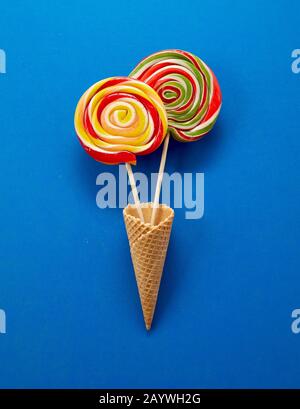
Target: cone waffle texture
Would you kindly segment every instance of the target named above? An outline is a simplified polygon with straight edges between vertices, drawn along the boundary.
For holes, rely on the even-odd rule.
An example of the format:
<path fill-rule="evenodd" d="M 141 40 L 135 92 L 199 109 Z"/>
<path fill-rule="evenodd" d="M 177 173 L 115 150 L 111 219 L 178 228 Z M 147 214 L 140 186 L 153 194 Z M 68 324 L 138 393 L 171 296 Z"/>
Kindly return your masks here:
<path fill-rule="evenodd" d="M 139 217 L 135 206 L 129 205 L 123 210 L 124 219 L 130 246 L 130 250 L 140 297 L 146 328 L 150 330 L 156 305 L 159 288 L 167 251 L 174 215 L 174 210 L 165 205 L 160 205 L 157 210 L 156 219 L 156 223 L 153 227 L 150 222 L 152 211 L 152 203 L 144 203 L 142 207 L 145 222 L 142 222 Z"/>

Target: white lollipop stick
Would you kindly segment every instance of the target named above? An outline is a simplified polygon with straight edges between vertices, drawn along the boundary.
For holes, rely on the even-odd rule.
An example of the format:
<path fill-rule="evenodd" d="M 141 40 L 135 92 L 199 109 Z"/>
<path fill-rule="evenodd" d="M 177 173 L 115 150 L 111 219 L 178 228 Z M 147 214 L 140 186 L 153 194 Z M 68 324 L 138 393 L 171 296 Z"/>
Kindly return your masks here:
<path fill-rule="evenodd" d="M 169 132 L 166 137 L 164 142 L 159 171 L 156 187 L 154 199 L 153 208 L 151 218 L 151 225 L 154 225 L 158 206 L 161 188 L 166 160 L 169 142 Z"/>
<path fill-rule="evenodd" d="M 129 163 L 125 163 L 125 164 L 128 174 L 131 187 L 134 200 L 138 214 L 143 223 L 144 222 L 144 218 L 143 215 L 139 198 L 136 186 L 134 177 L 131 166 Z"/>

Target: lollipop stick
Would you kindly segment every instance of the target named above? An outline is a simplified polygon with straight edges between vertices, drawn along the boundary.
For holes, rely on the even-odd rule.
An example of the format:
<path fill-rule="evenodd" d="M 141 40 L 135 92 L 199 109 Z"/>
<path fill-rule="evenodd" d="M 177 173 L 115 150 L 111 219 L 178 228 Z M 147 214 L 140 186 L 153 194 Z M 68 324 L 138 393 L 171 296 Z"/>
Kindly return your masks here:
<path fill-rule="evenodd" d="M 169 132 L 166 137 L 164 142 L 159 171 L 156 187 L 153 206 L 153 209 L 151 217 L 151 225 L 154 225 L 158 206 L 161 188 L 162 180 L 163 180 L 163 176 L 166 160 L 169 142 Z"/>
<path fill-rule="evenodd" d="M 134 200 L 137 210 L 139 216 L 142 221 L 143 223 L 144 221 L 144 219 L 143 214 L 141 209 L 141 205 L 139 199 L 134 177 L 131 166 L 129 163 L 125 163 L 125 164 L 128 174 L 131 187 Z"/>

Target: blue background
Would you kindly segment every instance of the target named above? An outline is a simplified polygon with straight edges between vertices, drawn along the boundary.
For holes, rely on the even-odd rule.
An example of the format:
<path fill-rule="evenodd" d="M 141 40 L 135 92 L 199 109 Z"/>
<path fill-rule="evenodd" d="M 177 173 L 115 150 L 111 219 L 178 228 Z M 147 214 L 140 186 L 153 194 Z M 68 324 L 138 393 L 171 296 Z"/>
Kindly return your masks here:
<path fill-rule="evenodd" d="M 60 1 L 47 2 L 27 1 L 1 2 L 0 25 L 0 47 L 7 53 L 7 74 L 0 76 L 1 194 L 0 305 L 7 313 L 7 335 L 0 335 L 0 387 L 300 387 L 300 336 L 291 332 L 291 310 L 300 307 L 299 289 L 300 195 L 300 141 L 299 137 L 300 75 L 293 74 L 291 52 L 300 46 L 299 1 L 210 1 L 112 1 Z M 100 210 L 94 201 L 99 187 L 94 183 L 99 172 L 118 170 L 95 162 L 81 150 L 73 129 L 73 115 L 77 100 L 87 87 L 101 78 L 114 75 L 126 75 L 143 56 L 165 48 L 179 48 L 191 51 L 203 58 L 215 71 L 223 90 L 223 108 L 216 127 L 206 138 L 196 144 L 171 143 L 167 167 L 168 172 L 205 172 L 205 214 L 203 219 L 194 221 L 184 220 L 185 209 L 177 209 L 153 330 L 145 332 L 121 211 L 117 209 Z M 139 160 L 137 169 L 149 173 L 157 170 L 160 152 Z"/>

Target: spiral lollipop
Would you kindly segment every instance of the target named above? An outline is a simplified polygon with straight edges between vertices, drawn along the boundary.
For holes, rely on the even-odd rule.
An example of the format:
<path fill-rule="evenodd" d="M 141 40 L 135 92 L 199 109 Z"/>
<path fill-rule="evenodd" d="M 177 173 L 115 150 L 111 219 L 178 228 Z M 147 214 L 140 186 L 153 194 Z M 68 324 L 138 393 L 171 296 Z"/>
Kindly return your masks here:
<path fill-rule="evenodd" d="M 178 140 L 182 142 L 189 142 L 198 140 L 212 129 L 220 111 L 222 98 L 220 88 L 217 80 L 211 69 L 199 58 L 188 52 L 177 50 L 165 50 L 153 54 L 142 60 L 131 73 L 130 77 L 141 80 L 149 85 L 156 90 L 163 102 L 167 111 L 169 132 Z M 154 224 L 165 164 L 169 141 L 169 137 L 167 137 L 164 144 L 154 199 L 154 208 L 151 219 L 151 223 Z"/>
<path fill-rule="evenodd" d="M 136 163 L 136 155 L 144 155 L 152 152 L 160 146 L 167 132 L 167 115 L 163 104 L 157 93 L 148 85 L 140 81 L 124 77 L 112 77 L 98 82 L 89 88 L 81 97 L 76 108 L 74 122 L 76 131 L 81 144 L 87 153 L 96 160 L 108 164 L 116 164 L 125 163 L 128 173 L 134 199 L 141 221 L 143 217 L 131 165 Z"/>
<path fill-rule="evenodd" d="M 75 128 L 81 144 L 87 153 L 96 160 L 108 164 L 116 164 L 123 163 L 136 164 L 136 155 L 144 155 L 152 152 L 160 146 L 167 132 L 167 116 L 162 101 L 156 92 L 148 85 L 140 81 L 124 77 L 113 77 L 98 82 L 92 86 L 83 94 L 78 103 L 75 113 Z"/>
<path fill-rule="evenodd" d="M 211 69 L 199 58 L 188 52 L 177 50 L 165 50 L 151 55 L 142 60 L 131 73 L 130 77 L 138 79 L 146 83 L 156 90 L 165 105 L 169 122 L 169 130 L 174 137 L 180 141 L 187 142 L 198 140 L 211 130 L 216 120 L 221 108 L 221 91 L 217 80 Z"/>

